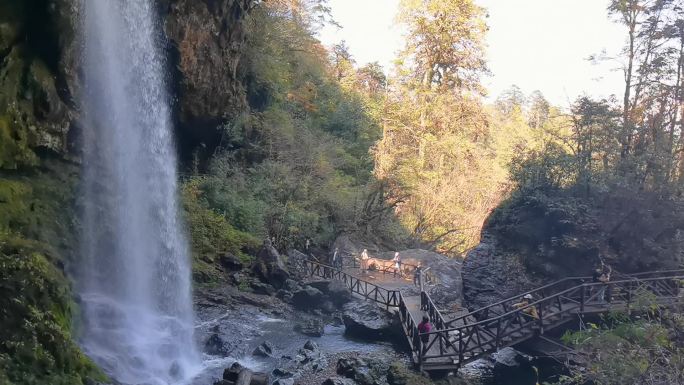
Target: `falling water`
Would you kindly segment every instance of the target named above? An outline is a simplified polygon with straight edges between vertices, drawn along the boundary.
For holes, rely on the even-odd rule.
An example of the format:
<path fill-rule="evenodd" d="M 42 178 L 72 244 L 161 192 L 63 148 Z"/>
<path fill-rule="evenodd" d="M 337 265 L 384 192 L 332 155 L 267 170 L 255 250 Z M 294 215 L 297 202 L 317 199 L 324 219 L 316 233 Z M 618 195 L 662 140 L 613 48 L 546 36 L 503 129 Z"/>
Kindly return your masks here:
<path fill-rule="evenodd" d="M 178 216 L 176 173 L 176 158 L 174 153 L 170 109 L 164 74 L 165 65 L 160 42 L 160 26 L 156 18 L 153 0 L 87 0 L 83 2 L 84 84 L 82 99 L 85 132 L 84 175 L 83 253 L 85 262 L 81 265 L 79 288 L 83 302 L 84 322 L 82 342 L 85 351 L 115 379 L 126 384 L 178 384 L 186 382 L 197 368 L 199 360 L 193 341 L 193 319 L 188 248 Z"/>

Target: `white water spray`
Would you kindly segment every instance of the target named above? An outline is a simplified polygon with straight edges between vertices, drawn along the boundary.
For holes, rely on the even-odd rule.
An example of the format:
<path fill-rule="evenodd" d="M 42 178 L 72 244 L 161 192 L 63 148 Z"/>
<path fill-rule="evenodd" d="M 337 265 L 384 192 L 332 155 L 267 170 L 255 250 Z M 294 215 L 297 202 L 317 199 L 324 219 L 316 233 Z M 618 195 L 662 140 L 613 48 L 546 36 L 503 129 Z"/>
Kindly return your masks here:
<path fill-rule="evenodd" d="M 85 0 L 83 5 L 84 87 L 81 102 L 85 125 L 83 231 L 82 245 L 85 263 L 81 266 L 79 284 L 84 314 L 83 346 L 86 352 L 114 378 L 123 384 L 180 384 L 186 382 L 201 365 L 193 339 L 193 318 L 188 247 L 178 216 L 176 162 L 173 143 L 170 104 L 164 77 L 165 64 L 160 46 L 160 26 L 155 14 L 153 0 Z"/>

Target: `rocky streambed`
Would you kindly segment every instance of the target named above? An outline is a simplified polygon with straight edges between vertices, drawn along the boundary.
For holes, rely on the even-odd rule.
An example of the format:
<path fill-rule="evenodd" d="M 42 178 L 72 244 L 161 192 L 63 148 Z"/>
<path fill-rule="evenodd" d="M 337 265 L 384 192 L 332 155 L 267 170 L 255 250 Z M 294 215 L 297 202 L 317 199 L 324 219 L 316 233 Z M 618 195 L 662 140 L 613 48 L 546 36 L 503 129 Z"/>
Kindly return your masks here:
<path fill-rule="evenodd" d="M 257 274 L 242 271 L 233 276 L 234 285 L 196 289 L 195 308 L 197 312 L 196 338 L 205 353 L 204 370 L 191 385 L 233 385 L 242 367 L 263 375 L 252 378 L 252 385 L 265 384 L 289 385 L 352 384 L 372 385 L 427 384 L 458 384 L 497 385 L 510 384 L 535 385 L 540 361 L 509 348 L 467 365 L 457 373 L 432 380 L 413 371 L 406 342 L 396 315 L 372 302 L 353 297 L 341 282 L 309 281 L 299 270 L 297 262 L 304 255 L 292 253 L 285 264 L 273 249 L 261 253 L 255 265 Z M 428 289 L 436 302 L 450 317 L 464 310 L 460 262 L 423 250 L 407 250 L 402 252 L 404 260 L 430 267 L 433 275 Z"/>

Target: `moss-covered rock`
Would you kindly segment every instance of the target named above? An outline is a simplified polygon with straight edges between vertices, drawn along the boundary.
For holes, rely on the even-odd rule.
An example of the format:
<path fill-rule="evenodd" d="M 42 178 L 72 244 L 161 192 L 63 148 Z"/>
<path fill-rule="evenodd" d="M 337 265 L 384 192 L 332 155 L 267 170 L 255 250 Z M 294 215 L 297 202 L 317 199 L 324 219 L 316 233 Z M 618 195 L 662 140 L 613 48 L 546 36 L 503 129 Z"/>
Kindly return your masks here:
<path fill-rule="evenodd" d="M 72 313 L 76 308 L 71 299 L 69 285 L 63 273 L 56 268 L 40 243 L 24 240 L 15 236 L 0 235 L 0 326 L 0 383 L 36 385 L 50 384 L 59 385 L 73 385 L 84 384 L 86 379 L 104 380 L 103 374 L 81 352 L 72 340 L 71 325 Z"/>

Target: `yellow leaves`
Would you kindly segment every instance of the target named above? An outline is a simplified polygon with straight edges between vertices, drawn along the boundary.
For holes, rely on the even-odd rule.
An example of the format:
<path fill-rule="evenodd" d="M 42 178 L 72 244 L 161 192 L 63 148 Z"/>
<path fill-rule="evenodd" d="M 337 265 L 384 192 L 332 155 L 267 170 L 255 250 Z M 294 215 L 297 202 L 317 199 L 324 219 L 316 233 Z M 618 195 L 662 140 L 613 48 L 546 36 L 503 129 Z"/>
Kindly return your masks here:
<path fill-rule="evenodd" d="M 307 81 L 298 87 L 286 93 L 286 97 L 288 101 L 293 102 L 300 105 L 302 108 L 308 112 L 314 112 L 318 110 L 315 104 L 318 95 L 318 91 L 315 85 L 311 81 Z"/>

